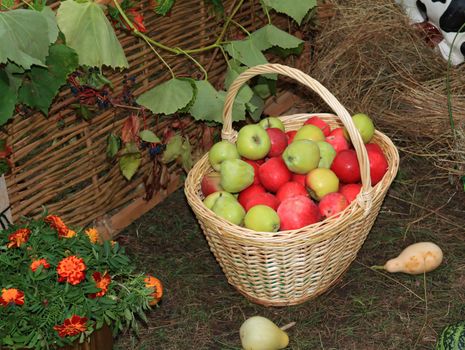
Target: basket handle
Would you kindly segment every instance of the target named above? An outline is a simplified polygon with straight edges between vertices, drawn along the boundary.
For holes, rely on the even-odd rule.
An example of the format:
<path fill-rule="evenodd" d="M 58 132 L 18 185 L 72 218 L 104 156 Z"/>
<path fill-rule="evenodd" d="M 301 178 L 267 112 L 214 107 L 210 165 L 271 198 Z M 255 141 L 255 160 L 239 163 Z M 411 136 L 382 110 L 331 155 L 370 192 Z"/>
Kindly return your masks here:
<path fill-rule="evenodd" d="M 238 133 L 232 129 L 232 113 L 234 100 L 241 86 L 250 79 L 257 75 L 274 73 L 278 73 L 291 78 L 306 86 L 317 93 L 331 108 L 340 119 L 347 130 L 356 152 L 360 167 L 362 187 L 360 204 L 368 210 L 371 206 L 372 191 L 368 156 L 362 139 L 360 134 L 356 128 L 349 113 L 341 104 L 321 83 L 299 70 L 294 68 L 279 64 L 264 64 L 250 68 L 239 75 L 230 86 L 225 101 L 223 113 L 223 126 L 221 135 L 224 140 L 232 141 Z"/>

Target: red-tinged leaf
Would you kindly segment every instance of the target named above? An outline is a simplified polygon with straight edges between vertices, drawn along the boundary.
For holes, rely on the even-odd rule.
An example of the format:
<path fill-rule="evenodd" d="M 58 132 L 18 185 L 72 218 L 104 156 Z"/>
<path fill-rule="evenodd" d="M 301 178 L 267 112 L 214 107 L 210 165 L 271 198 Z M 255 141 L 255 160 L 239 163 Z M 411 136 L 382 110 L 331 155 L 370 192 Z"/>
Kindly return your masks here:
<path fill-rule="evenodd" d="M 205 125 L 203 129 L 202 140 L 202 146 L 203 150 L 209 150 L 213 145 L 213 136 L 214 128 L 210 127 Z"/>
<path fill-rule="evenodd" d="M 126 13 L 128 14 L 134 25 L 138 31 L 143 33 L 147 32 L 147 30 L 143 22 L 144 22 L 144 18 L 142 14 L 138 12 L 135 8 L 130 8 Z"/>
<path fill-rule="evenodd" d="M 122 130 L 122 134 L 121 138 L 124 144 L 125 143 L 133 142 L 137 141 L 139 133 L 140 123 L 138 116 L 134 115 L 130 115 L 126 120 L 123 126 Z"/>

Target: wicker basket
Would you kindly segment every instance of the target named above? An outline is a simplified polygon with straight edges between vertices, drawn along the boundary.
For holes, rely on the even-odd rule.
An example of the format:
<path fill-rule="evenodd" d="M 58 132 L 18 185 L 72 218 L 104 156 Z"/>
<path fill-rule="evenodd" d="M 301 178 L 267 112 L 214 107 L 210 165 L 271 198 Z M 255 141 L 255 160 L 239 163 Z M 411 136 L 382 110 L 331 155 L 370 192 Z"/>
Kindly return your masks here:
<path fill-rule="evenodd" d="M 375 187 L 371 186 L 368 157 L 360 135 L 354 125 L 348 112 L 327 89 L 318 82 L 297 69 L 277 64 L 268 64 L 251 68 L 236 78 L 229 90 L 224 108 L 222 138 L 234 142 L 238 133 L 232 129 L 231 117 L 233 101 L 240 87 L 249 79 L 259 74 L 278 73 L 294 79 L 318 93 L 336 114 L 315 114 L 327 122 L 333 127 L 344 125 L 347 129 L 357 154 L 360 165 L 363 186 L 360 194 L 354 202 L 336 218 L 331 218 L 296 230 L 282 231 L 275 233 L 257 232 L 229 223 L 212 212 L 203 205 L 200 187 L 200 179 L 211 170 L 207 153 L 197 162 L 189 173 L 185 182 L 185 194 L 206 236 L 209 246 L 231 284 L 252 302 L 267 306 L 280 306 L 300 304 L 323 293 L 339 279 L 355 258 L 375 220 L 387 191 L 398 169 L 399 159 L 397 150 L 389 138 L 377 130 L 373 140 L 383 149 L 389 164 L 389 169 L 383 179 Z M 310 115 L 306 113 L 280 117 L 287 130 L 297 130 Z"/>

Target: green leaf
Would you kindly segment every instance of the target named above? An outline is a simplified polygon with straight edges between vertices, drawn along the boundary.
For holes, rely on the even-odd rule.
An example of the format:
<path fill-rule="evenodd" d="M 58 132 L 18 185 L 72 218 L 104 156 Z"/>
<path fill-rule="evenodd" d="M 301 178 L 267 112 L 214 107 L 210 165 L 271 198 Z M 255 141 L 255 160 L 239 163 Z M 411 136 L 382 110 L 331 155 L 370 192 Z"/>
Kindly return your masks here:
<path fill-rule="evenodd" d="M 226 71 L 225 83 L 224 85 L 225 89 L 229 89 L 230 86 L 235 79 L 243 72 L 248 68 L 240 65 L 237 61 L 230 60 L 227 72 Z M 239 90 L 236 97 L 236 101 L 244 103 L 249 102 L 253 95 L 253 90 L 245 83 Z"/>
<path fill-rule="evenodd" d="M 149 109 L 156 114 L 172 114 L 186 107 L 193 99 L 195 91 L 191 82 L 187 80 L 183 79 L 174 78 L 158 85 L 143 94 L 137 99 L 137 103 Z"/>
<path fill-rule="evenodd" d="M 257 82 L 252 88 L 255 93 L 263 99 L 265 99 L 271 96 L 276 94 L 276 80 L 274 80 L 268 79 L 262 76 L 258 77 Z"/>
<path fill-rule="evenodd" d="M 283 49 L 296 49 L 303 46 L 304 41 L 282 30 L 271 24 L 265 26 L 252 33 L 250 37 L 254 44 L 259 50 L 264 51 L 270 48 L 275 46 L 279 47 Z"/>
<path fill-rule="evenodd" d="M 66 37 L 66 44 L 77 52 L 79 59 L 79 64 L 100 68 L 104 65 L 114 68 L 128 68 L 128 63 L 122 47 L 116 35 L 101 6 L 96 3 L 92 2 L 79 3 L 72 0 L 64 0 L 60 5 L 57 11 L 57 22 L 60 29 Z"/>
<path fill-rule="evenodd" d="M 175 0 L 157 0 L 158 5 L 157 6 L 155 9 L 155 11 L 157 14 L 165 16 L 171 9 L 174 4 Z"/>
<path fill-rule="evenodd" d="M 213 121 L 217 122 L 222 123 L 222 112 L 224 103 L 224 99 L 214 87 L 206 80 L 196 81 L 195 82 L 197 90 L 197 95 L 195 100 L 189 111 L 190 114 L 197 120 L 202 120 Z"/>
<path fill-rule="evenodd" d="M 53 43 L 57 40 L 59 32 L 57 25 L 55 12 L 49 7 L 46 6 L 40 11 L 46 20 L 47 21 L 48 29 L 49 43 Z"/>
<path fill-rule="evenodd" d="M 65 45 L 51 45 L 49 55 L 46 61 L 48 68 L 34 66 L 28 75 L 29 79 L 24 82 L 19 91 L 19 101 L 33 108 L 37 108 L 48 116 L 48 110 L 60 87 L 66 83 L 68 75 L 74 71 L 78 65 L 78 57 L 74 51 Z"/>
<path fill-rule="evenodd" d="M 4 69 L 0 69 L 0 125 L 5 124 L 13 115 L 14 110 L 17 103 L 18 95 L 18 89 L 21 82 L 21 78 L 15 77 L 10 70 L 13 65 L 9 63 Z"/>
<path fill-rule="evenodd" d="M 265 5 L 272 8 L 279 13 L 283 13 L 287 15 L 292 18 L 300 25 L 302 20 L 309 11 L 311 9 L 318 5 L 316 0 L 262 0 Z"/>
<path fill-rule="evenodd" d="M 107 138 L 107 146 L 106 151 L 107 157 L 111 158 L 115 157 L 121 146 L 121 139 L 117 136 L 112 133 L 110 133 Z"/>
<path fill-rule="evenodd" d="M 192 152 L 192 147 L 189 141 L 189 137 L 186 137 L 183 143 L 182 148 L 181 156 L 182 158 L 182 166 L 185 172 L 189 172 L 193 165 Z"/>
<path fill-rule="evenodd" d="M 224 13 L 224 7 L 222 1 L 223 0 L 205 0 L 206 3 L 208 3 L 212 4 L 213 7 L 215 12 L 222 14 Z"/>
<path fill-rule="evenodd" d="M 183 138 L 179 135 L 174 135 L 174 136 L 170 138 L 167 145 L 162 157 L 161 161 L 166 164 L 171 162 L 175 160 L 182 154 Z"/>
<path fill-rule="evenodd" d="M 245 39 L 233 41 L 225 45 L 225 49 L 231 57 L 245 65 L 249 67 L 268 63 L 267 59 L 260 50 L 250 38 Z"/>
<path fill-rule="evenodd" d="M 0 10 L 8 10 L 14 6 L 15 0 L 4 0 L 0 1 Z"/>
<path fill-rule="evenodd" d="M 151 143 L 160 143 L 161 141 L 151 130 L 145 129 L 147 130 L 142 130 L 139 135 L 139 136 L 142 140 L 143 141 Z"/>
<path fill-rule="evenodd" d="M 247 119 L 246 118 L 246 102 L 242 101 L 241 101 L 236 98 L 233 105 L 232 118 L 233 121 L 238 121 Z M 220 91 L 219 93 L 223 100 L 225 100 L 226 96 L 227 93 L 224 91 Z"/>
<path fill-rule="evenodd" d="M 45 59 L 48 54 L 49 41 L 48 26 L 46 18 L 40 12 L 22 9 L 18 9 L 5 12 L 0 12 L 0 63 L 7 63 L 8 60 L 17 64 L 25 69 L 29 69 L 33 64 L 41 66 L 45 65 Z"/>
<path fill-rule="evenodd" d="M 248 111 L 252 119 L 256 122 L 258 122 L 261 118 L 262 113 L 264 108 L 264 102 L 262 98 L 258 95 L 254 94 L 251 100 L 247 103 L 246 104 L 247 111 Z"/>
<path fill-rule="evenodd" d="M 142 158 L 140 152 L 138 151 L 137 146 L 130 142 L 130 143 L 126 144 L 123 150 L 123 154 L 119 160 L 119 167 L 123 175 L 127 180 L 131 180 L 132 178 L 139 168 Z"/>

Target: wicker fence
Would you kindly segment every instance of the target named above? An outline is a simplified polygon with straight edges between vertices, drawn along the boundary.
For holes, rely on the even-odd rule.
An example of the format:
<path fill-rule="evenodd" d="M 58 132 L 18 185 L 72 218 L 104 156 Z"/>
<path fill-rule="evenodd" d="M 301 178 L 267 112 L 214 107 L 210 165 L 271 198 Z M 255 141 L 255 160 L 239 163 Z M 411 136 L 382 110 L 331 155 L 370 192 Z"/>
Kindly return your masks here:
<path fill-rule="evenodd" d="M 128 182 L 121 176 L 117 162 L 110 162 L 106 156 L 107 137 L 110 132 L 119 134 L 126 118 L 132 111 L 126 108 L 112 107 L 102 111 L 88 122 L 80 118 L 71 105 L 78 102 L 67 86 L 62 89 L 51 108 L 48 119 L 39 113 L 19 114 L 4 128 L 0 137 L 6 137 L 13 150 L 12 159 L 14 166 L 6 178 L 13 219 L 17 220 L 21 216 L 38 216 L 45 206 L 49 211 L 59 215 L 70 224 L 83 226 L 110 215 L 112 228 L 117 231 L 154 206 L 182 184 L 183 170 L 175 163 L 166 165 L 153 161 L 144 153 L 142 164 L 134 178 Z M 214 43 L 223 25 L 221 18 L 210 11 L 203 0 L 176 1 L 170 16 L 160 17 L 147 8 L 148 0 L 140 3 L 148 9 L 144 13 L 148 36 L 169 46 L 193 49 Z M 133 92 L 136 97 L 163 81 L 168 80 L 171 75 L 145 43 L 132 35 L 119 30 L 117 34 L 128 59 L 130 68 L 123 72 L 107 70 L 105 74 L 113 84 L 112 97 L 121 94 L 125 77 L 134 77 L 136 82 Z M 221 86 L 226 68 L 223 56 L 217 49 L 194 56 L 207 69 L 210 81 L 217 87 Z M 249 30 L 264 25 L 259 0 L 250 0 L 244 3 L 233 19 Z M 183 131 L 189 138 L 197 158 L 205 152 L 205 125 L 190 119 Z M 163 53 L 164 58 L 173 69 L 177 76 L 195 76 L 199 69 L 186 57 Z M 159 119 L 151 115 L 147 120 L 157 134 L 169 127 L 172 119 Z M 147 198 L 144 183 L 152 176 L 156 176 L 154 195 Z M 234 0 L 225 0 L 225 12 L 230 12 L 238 2 Z M 231 27 L 229 35 L 234 35 L 236 27 Z M 58 2 L 51 5 L 56 8 Z"/>

